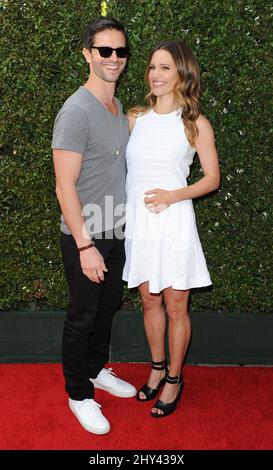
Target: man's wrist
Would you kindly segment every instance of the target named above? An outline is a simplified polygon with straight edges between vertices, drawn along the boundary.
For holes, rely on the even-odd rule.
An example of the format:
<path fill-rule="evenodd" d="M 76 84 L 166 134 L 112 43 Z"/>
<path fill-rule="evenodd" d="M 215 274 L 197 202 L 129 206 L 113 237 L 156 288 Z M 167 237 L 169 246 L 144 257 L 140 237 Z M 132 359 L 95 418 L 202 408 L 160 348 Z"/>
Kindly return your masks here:
<path fill-rule="evenodd" d="M 95 243 L 92 239 L 89 244 L 84 246 L 78 247 L 78 251 L 81 252 L 91 248 L 95 246 Z"/>

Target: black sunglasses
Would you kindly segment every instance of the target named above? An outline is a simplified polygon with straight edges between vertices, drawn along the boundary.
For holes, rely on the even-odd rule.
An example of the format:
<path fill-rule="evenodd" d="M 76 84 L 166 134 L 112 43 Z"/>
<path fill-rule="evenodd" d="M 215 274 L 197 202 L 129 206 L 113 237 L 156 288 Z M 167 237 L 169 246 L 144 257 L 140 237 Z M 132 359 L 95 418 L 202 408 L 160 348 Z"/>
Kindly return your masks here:
<path fill-rule="evenodd" d="M 115 52 L 116 50 L 117 57 L 122 58 L 124 58 L 128 56 L 129 54 L 129 47 L 122 47 L 114 48 L 106 46 L 91 46 L 91 50 L 93 48 L 98 50 L 101 57 L 106 58 L 110 58 L 114 50 Z"/>

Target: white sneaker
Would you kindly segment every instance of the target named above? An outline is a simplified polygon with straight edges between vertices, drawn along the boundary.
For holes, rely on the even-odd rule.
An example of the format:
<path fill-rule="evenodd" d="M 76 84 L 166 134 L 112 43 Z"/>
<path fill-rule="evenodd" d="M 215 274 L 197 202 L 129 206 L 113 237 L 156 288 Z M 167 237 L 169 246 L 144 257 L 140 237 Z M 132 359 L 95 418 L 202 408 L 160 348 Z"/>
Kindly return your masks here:
<path fill-rule="evenodd" d="M 119 378 L 113 373 L 111 368 L 107 369 L 103 368 L 95 379 L 89 379 L 94 385 L 94 387 L 102 390 L 106 391 L 115 396 L 127 398 L 135 396 L 137 392 L 136 388 L 127 382 Z"/>
<path fill-rule="evenodd" d="M 107 434 L 110 430 L 110 425 L 108 421 L 104 416 L 100 410 L 101 406 L 92 399 L 87 399 L 80 401 L 69 398 L 69 406 L 71 410 L 77 418 L 83 427 L 83 428 L 92 433 L 97 434 Z"/>

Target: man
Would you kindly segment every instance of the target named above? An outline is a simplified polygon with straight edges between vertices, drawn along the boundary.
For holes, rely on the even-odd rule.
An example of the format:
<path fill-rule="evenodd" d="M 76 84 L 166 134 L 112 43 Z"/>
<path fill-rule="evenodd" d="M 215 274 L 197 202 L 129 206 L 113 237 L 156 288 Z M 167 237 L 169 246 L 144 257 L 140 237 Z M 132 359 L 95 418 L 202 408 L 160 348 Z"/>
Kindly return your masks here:
<path fill-rule="evenodd" d="M 114 314 L 119 307 L 122 293 L 122 270 L 124 263 L 124 244 L 122 227 L 124 220 L 120 218 L 125 202 L 125 150 L 128 139 L 128 126 L 120 103 L 114 96 L 116 83 L 126 64 L 129 51 L 127 37 L 123 27 L 119 21 L 111 18 L 101 17 L 87 25 L 84 40 L 83 54 L 90 68 L 90 74 L 87 82 L 68 98 L 60 110 L 55 120 L 52 145 L 56 182 L 56 193 L 62 211 L 61 224 L 61 248 L 69 291 L 69 305 L 64 327 L 63 340 L 63 368 L 70 408 L 81 424 L 87 431 L 97 434 L 104 434 L 110 431 L 110 424 L 94 400 L 94 387 L 101 389 L 120 397 L 133 397 L 137 392 L 133 386 L 118 378 L 110 370 L 103 368 L 109 359 L 109 347 L 112 319 Z"/>

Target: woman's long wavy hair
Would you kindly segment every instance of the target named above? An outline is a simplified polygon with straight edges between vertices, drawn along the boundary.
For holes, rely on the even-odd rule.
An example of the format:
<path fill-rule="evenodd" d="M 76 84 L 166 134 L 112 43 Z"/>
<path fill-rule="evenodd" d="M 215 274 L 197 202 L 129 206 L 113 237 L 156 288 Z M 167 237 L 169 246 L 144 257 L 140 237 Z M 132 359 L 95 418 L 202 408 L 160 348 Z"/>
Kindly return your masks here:
<path fill-rule="evenodd" d="M 198 135 L 198 129 L 196 123 L 199 114 L 200 86 L 200 78 L 199 67 L 195 58 L 189 46 L 180 40 L 170 40 L 161 43 L 152 49 L 149 55 L 147 68 L 145 74 L 145 80 L 149 85 L 149 67 L 154 53 L 159 50 L 164 50 L 170 53 L 176 65 L 179 78 L 178 82 L 174 90 L 174 94 L 175 100 L 179 108 L 182 107 L 182 119 L 185 127 L 185 131 L 190 144 L 193 146 Z M 153 109 L 156 103 L 157 97 L 150 91 L 145 98 Z M 136 116 L 148 109 L 147 108 L 135 107 L 130 110 L 130 113 Z"/>

